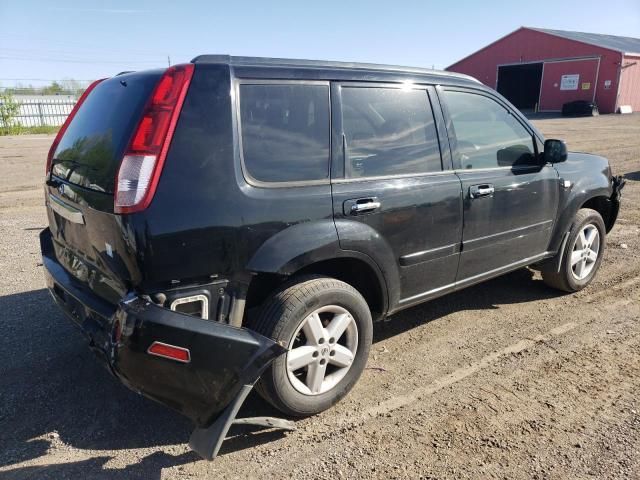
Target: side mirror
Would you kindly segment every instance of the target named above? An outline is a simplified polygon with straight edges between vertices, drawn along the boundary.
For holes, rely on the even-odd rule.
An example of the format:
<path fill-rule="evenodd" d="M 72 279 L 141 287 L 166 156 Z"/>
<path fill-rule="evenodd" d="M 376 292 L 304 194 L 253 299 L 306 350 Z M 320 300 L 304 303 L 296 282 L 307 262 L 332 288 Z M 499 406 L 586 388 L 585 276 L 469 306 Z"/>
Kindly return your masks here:
<path fill-rule="evenodd" d="M 547 139 L 544 144 L 544 158 L 545 162 L 552 163 L 558 163 L 566 161 L 568 153 L 566 144 L 564 141 L 555 139 Z"/>

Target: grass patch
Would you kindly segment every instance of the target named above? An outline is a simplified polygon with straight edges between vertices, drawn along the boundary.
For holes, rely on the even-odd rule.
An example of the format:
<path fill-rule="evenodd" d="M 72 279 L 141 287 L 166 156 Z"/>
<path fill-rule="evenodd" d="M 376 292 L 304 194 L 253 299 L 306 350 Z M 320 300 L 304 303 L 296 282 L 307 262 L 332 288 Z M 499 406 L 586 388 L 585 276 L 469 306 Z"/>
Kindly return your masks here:
<path fill-rule="evenodd" d="M 52 134 L 57 133 L 60 127 L 58 126 L 36 126 L 32 127 L 16 126 L 10 127 L 4 127 L 0 128 L 0 136 L 13 135 L 43 134 Z"/>

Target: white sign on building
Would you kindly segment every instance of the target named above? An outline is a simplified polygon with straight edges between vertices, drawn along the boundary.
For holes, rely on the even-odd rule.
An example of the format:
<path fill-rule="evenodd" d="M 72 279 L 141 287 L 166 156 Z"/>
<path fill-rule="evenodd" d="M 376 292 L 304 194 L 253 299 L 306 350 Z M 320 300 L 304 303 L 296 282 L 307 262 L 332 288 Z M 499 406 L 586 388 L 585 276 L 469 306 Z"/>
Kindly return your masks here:
<path fill-rule="evenodd" d="M 579 74 L 569 74 L 565 75 L 561 75 L 560 90 L 577 90 L 579 82 Z"/>

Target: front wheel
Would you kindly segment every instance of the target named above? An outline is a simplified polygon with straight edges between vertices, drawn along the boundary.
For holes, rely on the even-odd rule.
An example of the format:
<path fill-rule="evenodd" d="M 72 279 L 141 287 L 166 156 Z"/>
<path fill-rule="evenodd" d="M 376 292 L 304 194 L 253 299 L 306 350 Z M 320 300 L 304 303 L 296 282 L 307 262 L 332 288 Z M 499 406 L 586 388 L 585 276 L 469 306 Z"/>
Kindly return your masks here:
<path fill-rule="evenodd" d="M 558 254 L 563 257 L 558 271 L 551 265 L 558 265 L 553 261 L 550 266 L 542 270 L 542 276 L 545 283 L 555 288 L 569 292 L 576 292 L 587 286 L 593 279 L 601 263 L 605 247 L 606 231 L 603 219 L 597 211 L 591 209 L 583 208 L 578 211 L 572 224 L 564 250 Z"/>
<path fill-rule="evenodd" d="M 284 413 L 294 416 L 307 416 L 326 410 L 343 398 L 352 388 L 364 370 L 372 340 L 372 319 L 367 303 L 358 291 L 346 283 L 328 277 L 307 277 L 277 293 L 266 303 L 254 327 L 256 331 L 269 337 L 288 348 L 288 352 L 275 360 L 263 374 L 256 387 L 261 396 Z"/>

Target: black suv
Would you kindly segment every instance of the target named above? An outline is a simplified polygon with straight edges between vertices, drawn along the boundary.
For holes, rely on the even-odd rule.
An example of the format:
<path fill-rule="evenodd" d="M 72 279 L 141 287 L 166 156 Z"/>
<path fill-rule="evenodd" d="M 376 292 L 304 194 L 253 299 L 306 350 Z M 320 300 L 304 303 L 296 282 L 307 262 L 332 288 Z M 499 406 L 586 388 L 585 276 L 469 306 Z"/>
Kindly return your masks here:
<path fill-rule="evenodd" d="M 197 426 L 190 443 L 201 455 L 212 459 L 243 400 L 254 384 L 263 397 L 287 415 L 302 416 L 324 411 L 347 394 L 364 369 L 372 339 L 372 322 L 411 306 L 534 263 L 549 285 L 573 293 L 590 283 L 602 260 L 606 235 L 617 220 L 622 180 L 612 175 L 606 158 L 567 151 L 563 141 L 546 140 L 506 99 L 469 76 L 394 66 L 204 55 L 165 70 L 125 73 L 91 84 L 52 144 L 47 163 L 46 200 L 50 226 L 40 236 L 48 287 L 55 300 L 88 337 L 91 346 L 123 384 L 192 418 Z M 291 426 L 262 418 L 263 425 Z"/>

